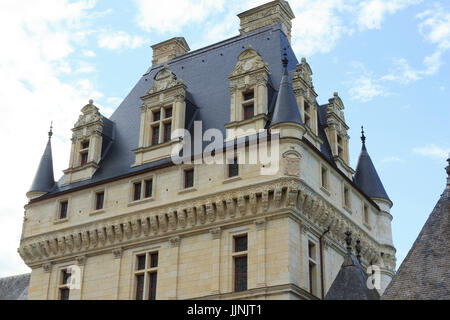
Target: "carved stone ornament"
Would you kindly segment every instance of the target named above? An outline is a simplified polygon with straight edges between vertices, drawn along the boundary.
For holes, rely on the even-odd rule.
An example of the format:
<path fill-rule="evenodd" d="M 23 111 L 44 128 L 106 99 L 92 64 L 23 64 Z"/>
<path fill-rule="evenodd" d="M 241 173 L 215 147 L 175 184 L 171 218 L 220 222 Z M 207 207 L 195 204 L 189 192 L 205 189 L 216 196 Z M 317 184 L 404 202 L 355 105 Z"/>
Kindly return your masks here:
<path fill-rule="evenodd" d="M 167 65 L 164 65 L 162 69 L 155 75 L 153 85 L 151 89 L 147 91 L 147 94 L 151 94 L 168 89 L 174 87 L 183 83 L 183 82 L 180 78 L 178 81 L 176 76 L 173 72 L 169 70 Z"/>
<path fill-rule="evenodd" d="M 263 62 L 261 57 L 257 51 L 248 46 L 246 50 L 245 50 L 239 55 L 237 63 L 234 70 L 229 77 L 234 77 L 252 71 L 268 67 L 267 63 Z"/>

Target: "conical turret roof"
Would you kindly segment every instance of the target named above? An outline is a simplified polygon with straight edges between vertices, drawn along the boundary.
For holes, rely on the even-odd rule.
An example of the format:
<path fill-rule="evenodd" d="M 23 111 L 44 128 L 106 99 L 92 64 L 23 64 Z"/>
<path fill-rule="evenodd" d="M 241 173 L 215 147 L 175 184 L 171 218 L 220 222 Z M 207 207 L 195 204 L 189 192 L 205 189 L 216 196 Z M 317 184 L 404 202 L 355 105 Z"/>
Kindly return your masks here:
<path fill-rule="evenodd" d="M 29 192 L 37 192 L 35 191 L 43 192 L 47 192 L 51 191 L 55 184 L 53 168 L 52 152 L 51 145 L 52 128 L 50 128 L 48 141 L 45 149 L 39 164 L 38 168 Z"/>
<path fill-rule="evenodd" d="M 288 61 L 286 57 L 286 53 L 284 53 L 283 66 L 284 69 L 279 88 L 276 103 L 274 109 L 270 126 L 281 123 L 290 122 L 299 123 L 303 123 L 301 117 L 297 104 L 293 89 L 291 84 L 289 80 L 289 76 L 287 70 L 287 65 Z"/>
<path fill-rule="evenodd" d="M 386 199 L 390 201 L 390 200 L 379 177 L 374 165 L 366 149 L 364 131 L 362 131 L 362 147 L 355 173 L 354 180 L 355 183 L 367 196 Z"/>
<path fill-rule="evenodd" d="M 434 300 L 439 299 L 450 300 L 450 224 L 450 159 L 449 157 L 447 169 L 447 186 L 426 222 L 417 238 L 397 272 L 393 279 L 388 286 L 383 296 L 383 299 L 390 300 L 420 300 Z"/>

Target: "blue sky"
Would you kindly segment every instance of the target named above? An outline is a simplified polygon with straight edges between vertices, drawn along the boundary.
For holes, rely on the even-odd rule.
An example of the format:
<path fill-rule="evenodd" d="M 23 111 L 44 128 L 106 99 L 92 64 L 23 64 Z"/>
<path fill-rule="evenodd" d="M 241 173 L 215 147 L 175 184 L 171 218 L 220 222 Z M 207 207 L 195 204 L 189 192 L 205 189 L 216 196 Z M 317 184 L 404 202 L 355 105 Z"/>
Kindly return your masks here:
<path fill-rule="evenodd" d="M 80 110 L 92 97 L 103 114 L 110 115 L 151 64 L 151 45 L 175 36 L 184 36 L 192 50 L 217 42 L 238 34 L 239 24 L 236 14 L 267 1 L 206 0 L 192 1 L 47 0 L 19 1 L 2 0 L 0 4 L 0 34 L 4 44 L 0 53 L 0 96 L 2 115 L 0 122 L 0 138 L 3 149 L 9 156 L 0 158 L 2 182 L 0 189 L 0 277 L 29 271 L 17 254 L 27 192 L 44 148 L 50 120 L 54 121 L 53 151 L 55 174 L 58 178 L 67 165 L 70 149 L 70 129 L 78 117 Z M 448 1 L 392 0 L 290 0 L 290 4 L 296 16 L 293 22 L 292 46 L 299 60 L 305 55 L 313 71 L 313 80 L 320 104 L 326 103 L 336 90 L 344 101 L 346 120 L 349 126 L 351 166 L 355 168 L 360 150 L 360 125 L 365 127 L 368 150 L 394 206 L 392 210 L 394 243 L 397 248 L 398 267 L 405 256 L 445 187 L 445 159 L 450 150 L 450 65 L 450 5 Z"/>

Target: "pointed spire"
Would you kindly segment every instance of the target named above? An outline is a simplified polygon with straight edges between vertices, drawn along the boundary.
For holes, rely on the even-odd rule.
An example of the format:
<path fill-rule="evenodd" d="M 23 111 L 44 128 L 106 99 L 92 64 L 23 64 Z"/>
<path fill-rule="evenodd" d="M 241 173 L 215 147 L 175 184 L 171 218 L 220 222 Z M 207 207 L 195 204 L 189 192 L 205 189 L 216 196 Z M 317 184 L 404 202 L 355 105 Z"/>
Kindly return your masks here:
<path fill-rule="evenodd" d="M 48 133 L 48 141 L 45 149 L 39 164 L 36 174 L 31 187 L 27 194 L 34 192 L 41 192 L 44 194 L 52 190 L 55 184 L 54 178 L 52 157 L 51 140 L 53 133 L 53 128 L 51 123 L 50 129 Z"/>
<path fill-rule="evenodd" d="M 353 256 L 351 247 L 352 241 L 352 232 L 348 231 L 344 233 L 346 234 L 345 241 L 347 245 L 347 253 L 345 256 L 339 272 L 330 287 L 324 299 L 327 300 L 379 300 L 380 297 L 376 289 L 369 289 L 367 285 L 367 274 L 359 261 Z M 359 240 L 357 240 L 356 251 L 360 250 L 360 246 L 358 246 Z"/>
<path fill-rule="evenodd" d="M 276 102 L 274 109 L 270 126 L 281 123 L 286 122 L 303 123 L 301 117 L 297 104 L 293 89 L 289 79 L 287 68 L 288 62 L 286 48 L 284 48 L 283 59 L 282 58 L 283 68 L 283 74 L 281 80 Z"/>
<path fill-rule="evenodd" d="M 363 127 L 362 127 L 362 134 L 361 138 L 362 142 L 362 147 L 357 166 L 356 171 L 354 178 L 355 183 L 367 196 L 372 197 L 385 199 L 390 201 L 390 200 L 379 177 L 370 157 L 367 151 L 365 143 L 366 137 L 365 138 Z"/>

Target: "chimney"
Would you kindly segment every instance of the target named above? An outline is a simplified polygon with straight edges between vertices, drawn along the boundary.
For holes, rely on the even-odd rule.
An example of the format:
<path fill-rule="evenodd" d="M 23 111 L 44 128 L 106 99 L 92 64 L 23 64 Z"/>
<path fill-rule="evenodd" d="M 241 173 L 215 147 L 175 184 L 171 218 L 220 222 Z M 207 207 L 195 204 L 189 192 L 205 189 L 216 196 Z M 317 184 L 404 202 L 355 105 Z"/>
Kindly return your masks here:
<path fill-rule="evenodd" d="M 153 50 L 153 56 L 152 65 L 156 65 L 164 63 L 176 57 L 184 54 L 190 51 L 190 49 L 184 37 L 177 37 L 170 39 L 157 44 L 150 46 Z"/>
<path fill-rule="evenodd" d="M 291 31 L 292 25 L 291 20 L 295 18 L 295 16 L 290 7 L 287 1 L 280 0 L 272 1 L 265 4 L 251 9 L 237 15 L 240 19 L 240 33 L 244 34 L 260 28 L 279 23 L 287 36 L 290 43 L 291 39 Z"/>

